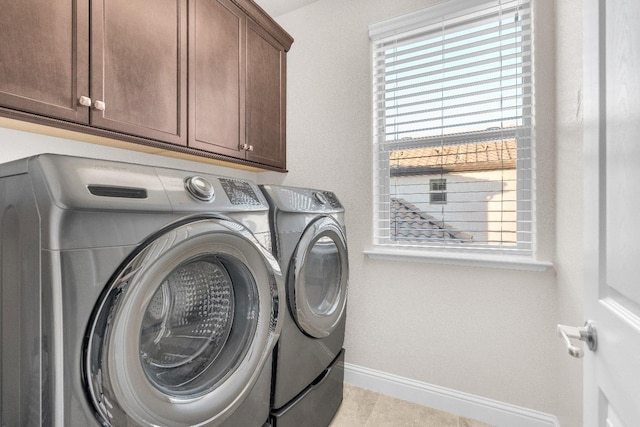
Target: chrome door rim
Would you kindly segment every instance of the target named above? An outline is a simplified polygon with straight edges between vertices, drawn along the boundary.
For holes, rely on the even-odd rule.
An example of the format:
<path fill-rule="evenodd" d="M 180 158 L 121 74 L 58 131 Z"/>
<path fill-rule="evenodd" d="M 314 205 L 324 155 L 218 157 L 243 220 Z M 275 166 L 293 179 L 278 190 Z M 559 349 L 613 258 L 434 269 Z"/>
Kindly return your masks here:
<path fill-rule="evenodd" d="M 329 336 L 338 326 L 346 308 L 348 277 L 349 272 L 346 240 L 342 229 L 335 219 L 329 216 L 323 216 L 310 223 L 302 234 L 289 265 L 289 273 L 287 279 L 288 300 L 293 318 L 302 332 L 314 338 L 323 338 Z M 340 261 L 340 281 L 334 305 L 326 314 L 318 314 L 309 304 L 309 297 L 306 292 L 306 288 L 302 282 L 303 278 L 302 272 L 306 261 L 315 243 L 325 237 L 331 238 L 337 248 Z"/>
<path fill-rule="evenodd" d="M 278 303 L 284 296 L 281 274 L 276 260 L 243 225 L 220 215 L 183 221 L 157 233 L 128 258 L 109 284 L 94 312 L 85 349 L 84 377 L 88 395 L 96 410 L 98 418 L 109 424 L 133 423 L 141 425 L 198 425 L 222 420 L 231 415 L 252 389 L 279 336 L 282 314 L 278 309 Z M 254 314 L 256 317 L 254 335 L 228 373 L 213 384 L 211 388 L 195 395 L 172 393 L 159 389 L 144 373 L 140 359 L 140 327 L 146 308 L 163 278 L 183 262 L 202 254 L 210 254 L 231 260 L 245 266 L 254 281 L 258 303 Z"/>

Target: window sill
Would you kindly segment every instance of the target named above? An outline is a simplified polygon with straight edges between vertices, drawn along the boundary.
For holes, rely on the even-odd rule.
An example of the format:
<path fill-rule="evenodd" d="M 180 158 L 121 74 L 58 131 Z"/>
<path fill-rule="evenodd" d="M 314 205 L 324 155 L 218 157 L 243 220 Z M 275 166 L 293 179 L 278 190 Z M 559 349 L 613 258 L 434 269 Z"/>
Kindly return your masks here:
<path fill-rule="evenodd" d="M 398 261 L 421 262 L 438 264 L 455 265 L 474 267 L 499 268 L 515 270 L 544 272 L 548 269 L 553 267 L 553 263 L 546 261 L 538 261 L 532 257 L 519 255 L 479 254 L 475 254 L 456 252 L 442 252 L 430 250 L 425 250 L 405 248 L 374 248 L 363 252 L 372 259 Z"/>

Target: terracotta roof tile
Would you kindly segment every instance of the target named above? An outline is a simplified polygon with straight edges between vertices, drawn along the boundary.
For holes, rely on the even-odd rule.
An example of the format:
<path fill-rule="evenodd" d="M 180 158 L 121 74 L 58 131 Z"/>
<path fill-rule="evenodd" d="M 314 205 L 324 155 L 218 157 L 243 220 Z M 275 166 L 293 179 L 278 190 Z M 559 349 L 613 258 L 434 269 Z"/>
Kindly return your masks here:
<path fill-rule="evenodd" d="M 394 169 L 412 173 L 412 169 L 419 169 L 424 173 L 429 173 L 429 170 L 438 171 L 469 171 L 507 169 L 512 169 L 516 168 L 517 146 L 515 139 L 508 140 L 502 140 L 438 146 L 391 151 L 389 160 L 392 174 Z"/>
<path fill-rule="evenodd" d="M 392 238 L 396 240 L 412 241 L 435 240 L 453 240 L 461 242 L 469 242 L 473 240 L 471 235 L 457 230 L 449 225 L 422 211 L 414 205 L 403 199 L 391 197 L 391 223 L 390 225 Z"/>

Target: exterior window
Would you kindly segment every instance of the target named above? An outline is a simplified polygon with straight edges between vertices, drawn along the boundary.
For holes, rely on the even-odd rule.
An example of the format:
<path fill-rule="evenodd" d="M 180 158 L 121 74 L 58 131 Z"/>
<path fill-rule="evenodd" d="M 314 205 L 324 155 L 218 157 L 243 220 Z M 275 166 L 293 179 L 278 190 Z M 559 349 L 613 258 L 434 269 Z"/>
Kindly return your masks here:
<path fill-rule="evenodd" d="M 447 202 L 446 185 L 447 184 L 446 179 L 430 179 L 430 204 L 444 204 Z"/>
<path fill-rule="evenodd" d="M 534 220 L 532 191 L 534 175 L 532 156 L 533 138 L 532 26 L 529 0 L 467 0 L 440 4 L 413 14 L 372 25 L 370 29 L 373 57 L 374 131 L 374 241 L 377 246 L 404 246 L 492 253 L 532 254 Z"/>

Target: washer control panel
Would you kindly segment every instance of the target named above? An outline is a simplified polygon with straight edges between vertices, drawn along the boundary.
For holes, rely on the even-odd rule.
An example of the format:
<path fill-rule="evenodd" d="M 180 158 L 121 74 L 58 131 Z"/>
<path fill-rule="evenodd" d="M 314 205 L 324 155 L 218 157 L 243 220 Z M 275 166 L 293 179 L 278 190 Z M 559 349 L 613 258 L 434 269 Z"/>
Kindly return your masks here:
<path fill-rule="evenodd" d="M 255 205 L 253 206 L 263 205 L 250 183 L 246 181 L 224 178 L 220 178 L 220 182 L 232 205 Z"/>

